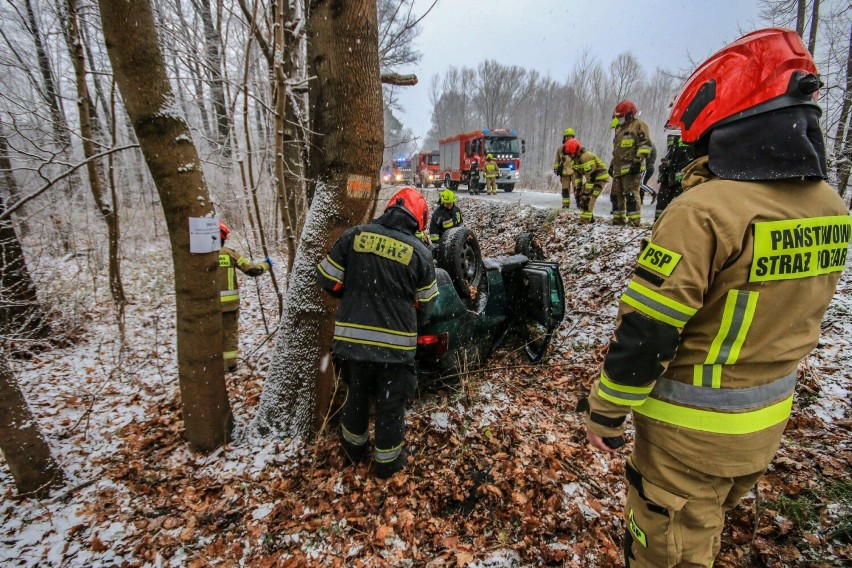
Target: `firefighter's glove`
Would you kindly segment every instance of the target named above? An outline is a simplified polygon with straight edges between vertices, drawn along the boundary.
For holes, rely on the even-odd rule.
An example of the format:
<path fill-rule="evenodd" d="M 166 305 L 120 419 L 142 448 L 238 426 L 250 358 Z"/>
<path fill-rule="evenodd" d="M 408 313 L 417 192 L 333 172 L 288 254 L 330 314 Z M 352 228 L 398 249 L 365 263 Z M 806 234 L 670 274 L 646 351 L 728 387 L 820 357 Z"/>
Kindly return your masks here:
<path fill-rule="evenodd" d="M 614 174 L 614 169 L 612 164 L 610 164 L 608 170 L 608 174 L 611 176 L 615 175 Z"/>
<path fill-rule="evenodd" d="M 559 168 L 554 168 L 553 171 L 553 173 L 557 176 L 561 175 L 558 169 Z"/>
<path fill-rule="evenodd" d="M 264 260 L 264 262 L 268 263 L 270 270 L 273 266 L 273 261 L 267 256 Z"/>
<path fill-rule="evenodd" d="M 633 175 L 638 173 L 639 175 L 641 166 L 640 162 L 635 161 L 633 162 L 632 162 L 629 170 L 629 174 Z"/>

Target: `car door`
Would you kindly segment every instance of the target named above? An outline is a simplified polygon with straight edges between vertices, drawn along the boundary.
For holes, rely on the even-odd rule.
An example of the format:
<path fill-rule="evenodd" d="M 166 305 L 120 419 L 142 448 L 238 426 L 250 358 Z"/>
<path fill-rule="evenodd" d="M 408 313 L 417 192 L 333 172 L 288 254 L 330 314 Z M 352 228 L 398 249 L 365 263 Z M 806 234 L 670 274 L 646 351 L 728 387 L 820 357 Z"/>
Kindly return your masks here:
<path fill-rule="evenodd" d="M 520 284 L 516 301 L 519 329 L 524 345 L 524 350 L 532 362 L 538 362 L 544 358 L 554 330 L 563 321 L 565 314 L 565 300 L 563 284 L 558 264 L 552 263 L 531 261 L 521 271 Z"/>

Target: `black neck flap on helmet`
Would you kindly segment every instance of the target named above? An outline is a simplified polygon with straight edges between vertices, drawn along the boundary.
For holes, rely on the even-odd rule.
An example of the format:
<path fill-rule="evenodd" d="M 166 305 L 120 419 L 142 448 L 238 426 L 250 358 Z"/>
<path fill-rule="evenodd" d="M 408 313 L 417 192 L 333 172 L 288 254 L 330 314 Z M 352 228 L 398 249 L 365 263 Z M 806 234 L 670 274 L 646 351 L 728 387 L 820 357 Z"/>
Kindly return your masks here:
<path fill-rule="evenodd" d="M 709 156 L 708 168 L 720 178 L 744 181 L 773 180 L 800 178 L 827 179 L 824 139 L 819 124 L 821 109 L 815 105 L 798 105 L 778 109 L 744 118 L 713 128 L 709 136 L 709 142 L 700 139 L 696 149 L 700 155 L 705 154 Z"/>

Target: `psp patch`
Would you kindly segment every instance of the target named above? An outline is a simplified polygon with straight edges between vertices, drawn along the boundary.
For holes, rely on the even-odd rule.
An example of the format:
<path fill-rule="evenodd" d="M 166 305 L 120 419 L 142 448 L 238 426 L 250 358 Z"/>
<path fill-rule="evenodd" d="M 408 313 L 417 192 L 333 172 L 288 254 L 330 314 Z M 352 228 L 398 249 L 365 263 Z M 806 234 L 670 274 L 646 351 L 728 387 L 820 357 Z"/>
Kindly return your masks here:
<path fill-rule="evenodd" d="M 670 276 L 675 268 L 682 258 L 681 254 L 675 252 L 649 242 L 648 244 L 640 254 L 638 261 L 639 264 L 656 272 L 665 276 Z"/>

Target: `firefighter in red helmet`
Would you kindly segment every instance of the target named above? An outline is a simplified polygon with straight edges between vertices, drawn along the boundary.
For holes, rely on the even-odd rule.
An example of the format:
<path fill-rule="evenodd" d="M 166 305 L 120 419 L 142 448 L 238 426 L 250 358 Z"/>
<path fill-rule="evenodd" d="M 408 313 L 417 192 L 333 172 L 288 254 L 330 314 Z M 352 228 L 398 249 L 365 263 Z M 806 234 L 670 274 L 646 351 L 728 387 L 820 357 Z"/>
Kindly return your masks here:
<path fill-rule="evenodd" d="M 366 456 L 370 446 L 368 422 L 371 397 L 376 403 L 373 459 L 375 476 L 386 478 L 403 468 L 407 459 L 404 445 L 405 427 L 405 403 L 414 393 L 416 386 L 414 362 L 418 327 L 426 323 L 434 305 L 438 292 L 432 253 L 414 234 L 425 230 L 428 218 L 428 204 L 416 189 L 406 187 L 397 192 L 389 201 L 383 214 L 372 222 L 348 229 L 334 244 L 330 252 L 317 267 L 317 281 L 324 290 L 340 300 L 331 350 L 348 390 L 341 414 L 341 444 L 344 455 L 352 464 Z"/>
<path fill-rule="evenodd" d="M 632 412 L 635 431 L 634 449 L 626 464 L 629 485 L 625 510 L 625 557 L 627 566 L 711 566 L 719 550 L 725 514 L 753 487 L 774 456 L 791 411 L 799 363 L 819 341 L 820 325 L 845 265 L 852 223 L 844 202 L 828 184 L 819 107 L 814 100 L 820 84 L 812 58 L 795 31 L 773 28 L 750 33 L 712 56 L 691 75 L 672 105 L 667 127 L 680 129 L 683 140 L 693 146 L 696 159 L 685 168 L 684 192 L 665 209 L 652 229 L 651 238 L 639 255 L 633 277 L 621 299 L 616 328 L 598 380 L 593 384 L 586 419 L 588 441 L 605 452 L 618 445 L 627 414 Z"/>
<path fill-rule="evenodd" d="M 239 285 L 234 269 L 238 269 L 248 276 L 255 277 L 262 275 L 271 269 L 273 262 L 268 256 L 261 263 L 255 264 L 225 245 L 230 230 L 225 223 L 220 221 L 219 225 L 221 242 L 221 248 L 219 252 L 219 269 L 218 276 L 223 324 L 223 355 L 226 371 L 235 371 L 237 367 L 237 360 L 239 353 L 239 340 L 238 329 L 240 300 Z"/>
<path fill-rule="evenodd" d="M 614 180 L 611 189 L 613 199 L 612 224 L 621 225 L 628 223 L 637 227 L 641 219 L 641 206 L 640 187 L 647 168 L 654 166 L 648 163 L 652 148 L 649 130 L 647 124 L 638 118 L 639 111 L 631 100 L 621 100 L 614 109 L 611 126 L 615 131 L 613 143 L 613 155 L 609 171 Z"/>
<path fill-rule="evenodd" d="M 599 157 L 582 147 L 579 140 L 573 138 L 566 141 L 564 145 L 564 152 L 570 161 L 569 166 L 573 171 L 573 179 L 576 189 L 577 206 L 580 210 L 580 221 L 585 224 L 594 222 L 593 212 L 596 201 L 610 177 L 604 164 Z"/>

